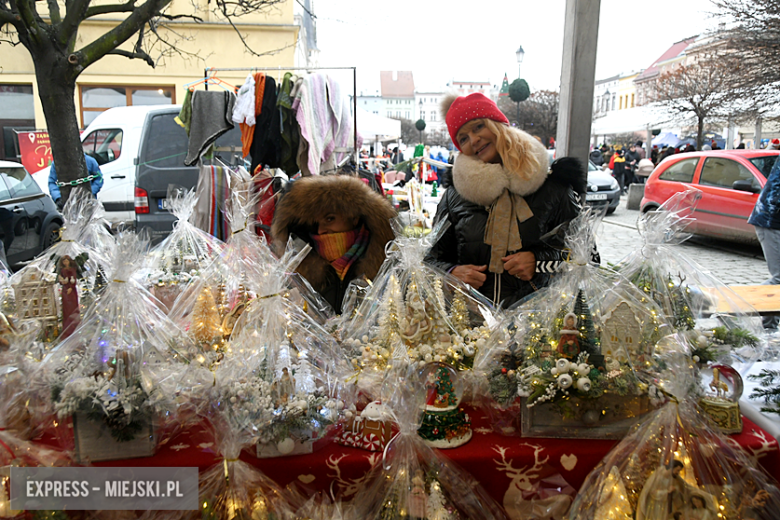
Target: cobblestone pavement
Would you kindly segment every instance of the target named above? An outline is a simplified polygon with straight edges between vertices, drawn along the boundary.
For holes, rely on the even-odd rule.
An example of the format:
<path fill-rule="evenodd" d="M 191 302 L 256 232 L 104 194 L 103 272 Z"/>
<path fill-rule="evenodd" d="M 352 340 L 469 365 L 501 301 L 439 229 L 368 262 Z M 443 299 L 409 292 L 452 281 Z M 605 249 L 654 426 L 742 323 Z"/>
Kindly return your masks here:
<path fill-rule="evenodd" d="M 728 285 L 747 285 L 760 284 L 770 277 L 760 247 L 734 243 L 699 237 L 694 237 L 679 246 L 681 252 L 694 260 L 718 279 Z M 597 236 L 597 243 L 604 266 L 606 262 L 615 263 L 642 245 L 642 240 L 636 228 L 636 221 L 640 214 L 639 211 L 627 210 L 625 206 L 626 197 L 622 197 L 619 208 L 612 215 L 605 217 Z"/>

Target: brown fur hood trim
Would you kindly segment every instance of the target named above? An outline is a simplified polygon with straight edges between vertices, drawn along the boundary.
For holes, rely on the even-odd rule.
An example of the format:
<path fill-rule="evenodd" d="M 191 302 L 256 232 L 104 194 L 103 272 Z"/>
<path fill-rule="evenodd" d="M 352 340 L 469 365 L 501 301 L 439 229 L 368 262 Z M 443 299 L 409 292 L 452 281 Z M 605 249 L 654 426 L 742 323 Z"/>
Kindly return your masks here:
<path fill-rule="evenodd" d="M 534 137 L 510 127 L 510 131 L 521 133 L 527 149 L 530 149 L 541 165 L 537 168 L 533 168 L 530 164 L 526 164 L 517 172 L 509 170 L 501 164 L 486 163 L 475 157 L 469 157 L 462 153 L 457 156 L 453 168 L 453 182 L 456 189 L 463 198 L 471 202 L 485 206 L 489 206 L 495 199 L 499 197 L 505 188 L 511 192 L 523 196 L 536 192 L 540 188 L 547 178 L 549 161 L 546 149 Z"/>
<path fill-rule="evenodd" d="M 319 218 L 331 213 L 340 213 L 349 218 L 360 217 L 370 232 L 370 241 L 365 254 L 355 263 L 355 272 L 371 279 L 375 277 L 385 258 L 385 244 L 395 238 L 389 220 L 396 216 L 395 210 L 382 196 L 372 190 L 362 181 L 353 177 L 338 175 L 305 177 L 292 182 L 289 189 L 277 204 L 271 231 L 275 250 L 281 254 L 291 233 L 308 242 L 312 243 L 309 236 Z M 309 281 L 315 290 L 321 290 L 331 267 L 329 263 L 313 251 L 303 261 L 296 271 Z"/>

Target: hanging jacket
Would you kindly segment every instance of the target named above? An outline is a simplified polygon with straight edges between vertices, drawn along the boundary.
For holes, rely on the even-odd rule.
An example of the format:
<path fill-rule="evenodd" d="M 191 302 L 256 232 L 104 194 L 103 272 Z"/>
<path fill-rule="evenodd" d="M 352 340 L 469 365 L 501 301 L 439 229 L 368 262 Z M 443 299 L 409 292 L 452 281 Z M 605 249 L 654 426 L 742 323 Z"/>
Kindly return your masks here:
<path fill-rule="evenodd" d="M 333 267 L 313 249 L 296 270 L 340 314 L 344 295 L 350 281 L 364 276 L 370 280 L 375 277 L 385 258 L 385 245 L 395 238 L 389 220 L 395 216 L 395 211 L 384 197 L 373 191 L 359 178 L 341 175 L 328 176 L 307 176 L 289 183 L 287 190 L 277 203 L 272 226 L 273 246 L 278 251 L 283 251 L 289 236 L 294 235 L 315 247 L 310 234 L 316 233 L 318 220 L 330 213 L 337 213 L 349 218 L 359 217 L 361 223 L 367 227 L 370 234 L 370 241 L 366 251 L 350 268 L 345 278 L 341 280 Z"/>
<path fill-rule="evenodd" d="M 438 206 L 435 221 L 448 219 L 451 225 L 425 258 L 427 262 L 445 271 L 450 271 L 459 265 L 490 265 L 492 248 L 483 241 L 489 214 L 488 209 L 492 179 L 509 179 L 509 191 L 523 197 L 533 213 L 532 217 L 518 224 L 523 250 L 533 252 L 536 260 L 536 273 L 530 281 L 524 281 L 506 272 L 499 274 L 485 271 L 487 279 L 478 291 L 496 304 L 507 307 L 549 283 L 552 275 L 566 257 L 558 232 L 550 239 L 543 241 L 542 237 L 576 217 L 581 208 L 581 194 L 585 191 L 586 175 L 582 165 L 574 159 L 564 158 L 555 161 L 548 172 L 545 150 L 542 165 L 534 171 L 514 172 L 507 170 L 503 165 L 486 163 L 476 158 L 459 154 L 455 161 L 453 171 L 453 186 L 446 191 Z"/>
<path fill-rule="evenodd" d="M 755 226 L 773 229 L 780 229 L 780 159 L 776 160 L 765 185 L 761 192 L 751 215 L 747 222 Z"/>
<path fill-rule="evenodd" d="M 272 168 L 280 167 L 281 161 L 281 154 L 280 154 L 282 139 L 280 124 L 280 114 L 276 106 L 277 97 L 275 79 L 267 75 L 265 79 L 265 84 L 260 114 L 257 118 L 254 128 L 254 135 L 250 151 L 252 162 L 250 174 L 254 174 L 258 166 L 266 165 Z"/>

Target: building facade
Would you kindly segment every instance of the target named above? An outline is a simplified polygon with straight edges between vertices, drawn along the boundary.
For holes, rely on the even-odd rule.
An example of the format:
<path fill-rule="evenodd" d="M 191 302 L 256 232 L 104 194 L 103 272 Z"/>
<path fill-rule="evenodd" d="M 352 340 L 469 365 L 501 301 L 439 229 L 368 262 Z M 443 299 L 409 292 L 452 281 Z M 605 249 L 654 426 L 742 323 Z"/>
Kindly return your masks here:
<path fill-rule="evenodd" d="M 207 67 L 220 69 L 250 67 L 268 67 L 278 69 L 269 73 L 280 79 L 288 66 L 316 66 L 317 52 L 314 21 L 311 17 L 311 0 L 288 0 L 265 13 L 254 13 L 235 20 L 236 29 L 208 9 L 208 2 L 198 2 L 196 14 L 204 20 L 200 24 L 180 19 L 166 22 L 173 29 L 166 33 L 182 52 L 159 57 L 154 69 L 141 60 L 132 60 L 116 55 L 107 55 L 86 69 L 78 78 L 75 96 L 78 123 L 83 129 L 101 112 L 116 106 L 180 103 L 184 98 L 187 84 L 202 78 Z M 45 129 L 46 125 L 31 57 L 22 45 L 13 46 L 0 42 L 0 127 L 3 139 L 0 158 L 15 158 L 14 132 L 23 129 Z M 106 14 L 83 22 L 79 28 L 77 48 L 98 38 L 123 20 L 116 14 Z M 166 12 L 172 16 L 193 14 L 193 3 L 188 0 L 173 0 Z M 229 85 L 241 86 L 248 71 L 218 71 L 218 76 Z M 249 47 L 264 56 L 253 56 L 245 48 L 235 30 L 240 32 Z M 37 2 L 40 16 L 47 20 L 48 12 L 44 2 Z M 132 50 L 132 38 L 119 49 Z M 153 49 L 150 54 L 157 58 Z"/>

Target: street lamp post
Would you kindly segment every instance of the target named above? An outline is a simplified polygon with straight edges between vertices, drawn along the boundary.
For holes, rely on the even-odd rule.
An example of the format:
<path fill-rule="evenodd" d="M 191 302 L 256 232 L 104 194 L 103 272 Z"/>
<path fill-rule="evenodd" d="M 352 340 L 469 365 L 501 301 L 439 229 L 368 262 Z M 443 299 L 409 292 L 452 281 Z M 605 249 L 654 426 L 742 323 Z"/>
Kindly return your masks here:
<path fill-rule="evenodd" d="M 516 57 L 518 64 L 518 79 L 522 79 L 521 68 L 524 56 L 524 51 L 521 45 L 516 52 Z M 520 117 L 519 102 L 516 103 L 517 113 L 517 124 L 519 129 L 520 123 Z"/>
<path fill-rule="evenodd" d="M 516 52 L 516 56 L 518 64 L 518 78 L 522 78 L 521 71 L 521 66 L 523 61 L 524 55 L 525 54 L 523 49 L 521 45 Z"/>

